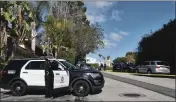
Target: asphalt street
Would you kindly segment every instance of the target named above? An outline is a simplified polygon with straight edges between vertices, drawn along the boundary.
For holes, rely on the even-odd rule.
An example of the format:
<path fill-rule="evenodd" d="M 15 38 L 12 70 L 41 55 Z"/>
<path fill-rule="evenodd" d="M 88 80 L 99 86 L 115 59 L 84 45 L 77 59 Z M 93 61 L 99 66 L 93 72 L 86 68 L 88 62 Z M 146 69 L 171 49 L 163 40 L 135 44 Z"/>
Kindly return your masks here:
<path fill-rule="evenodd" d="M 161 78 L 153 78 L 140 76 L 136 76 L 125 73 L 121 74 L 123 73 L 119 74 L 121 73 L 115 73 L 103 72 L 104 77 L 106 77 L 116 80 L 130 84 L 144 88 L 150 90 L 166 95 L 174 98 L 176 97 L 175 94 L 175 79 Z M 171 88 L 168 86 L 172 86 Z M 160 85 L 157 84 L 160 83 Z"/>
<path fill-rule="evenodd" d="M 133 75 L 129 73 L 125 73 L 115 72 L 102 71 L 102 73 L 105 73 L 121 77 L 130 79 L 142 82 L 144 82 L 160 86 L 166 87 L 171 89 L 175 89 L 175 79 L 174 78 L 170 79 L 172 78 L 165 78 L 157 77 L 153 77 L 139 76 Z"/>
<path fill-rule="evenodd" d="M 74 102 L 81 101 L 175 101 L 175 99 L 171 97 L 160 94 L 156 92 L 139 87 L 129 84 L 114 80 L 113 79 L 105 78 L 106 84 L 105 82 L 105 87 L 101 90 L 103 91 L 96 93 L 98 94 L 88 95 L 87 97 L 79 98 L 74 96 L 70 94 L 64 93 L 62 91 L 58 91 L 58 97 L 57 97 L 54 99 L 45 99 L 43 93 L 38 94 L 37 91 L 35 91 L 36 93 L 31 94 L 19 97 L 11 96 L 9 95 L 11 94 L 6 94 L 2 93 L 1 96 L 1 100 L 4 101 L 76 101 Z M 131 97 L 123 96 L 124 93 L 129 94 L 134 94 L 129 96 L 137 96 L 139 97 Z"/>

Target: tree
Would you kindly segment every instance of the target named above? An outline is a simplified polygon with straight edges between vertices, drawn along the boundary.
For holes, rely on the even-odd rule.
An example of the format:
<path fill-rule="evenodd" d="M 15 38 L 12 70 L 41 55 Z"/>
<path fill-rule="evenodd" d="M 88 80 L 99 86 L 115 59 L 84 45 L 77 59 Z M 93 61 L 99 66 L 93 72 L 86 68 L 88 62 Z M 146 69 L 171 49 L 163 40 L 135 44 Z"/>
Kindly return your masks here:
<path fill-rule="evenodd" d="M 64 20 L 56 19 L 52 16 L 48 16 L 47 21 L 45 23 L 45 27 L 46 35 L 47 39 L 49 37 L 52 44 L 51 47 L 51 49 L 55 48 L 56 50 L 55 57 L 59 57 L 58 55 L 61 48 L 61 46 L 65 46 L 66 48 L 66 45 L 64 45 L 64 38 L 67 39 L 65 38 L 69 36 L 63 36 L 69 33 L 71 32 L 68 32 L 69 27 L 72 26 L 72 23 L 68 21 L 64 23 L 62 21 Z"/>
<path fill-rule="evenodd" d="M 124 57 L 118 57 L 112 61 L 114 62 L 112 63 L 126 63 L 126 58 Z"/>
<path fill-rule="evenodd" d="M 97 55 L 100 57 L 100 64 L 101 62 L 102 55 L 100 54 Z"/>
<path fill-rule="evenodd" d="M 175 41 L 176 36 L 175 31 L 176 33 L 176 19 L 172 20 L 171 20 L 166 24 L 164 24 L 162 28 L 158 30 L 147 36 L 144 36 L 141 40 L 138 45 L 137 62 L 137 64 L 139 64 L 147 60 L 159 60 L 168 62 L 171 67 L 171 73 L 175 73 L 175 61 L 174 57 L 175 57 L 174 47 L 176 43 L 176 39 Z"/>
<path fill-rule="evenodd" d="M 89 21 L 88 21 L 85 13 L 86 11 L 86 7 L 84 7 L 84 3 L 81 1 L 74 2 L 68 1 L 54 1 L 50 2 L 44 2 L 41 4 L 46 5 L 47 5 L 46 8 L 49 9 L 46 17 L 47 19 L 45 23 L 44 21 L 45 35 L 43 38 L 46 39 L 42 41 L 47 42 L 51 42 L 49 47 L 48 45 L 48 47 L 44 44 L 43 48 L 47 48 L 51 51 L 53 49 L 55 49 L 56 53 L 55 55 L 62 56 L 60 52 L 61 48 L 72 49 L 76 49 L 73 51 L 76 51 L 75 56 L 75 63 L 80 59 L 84 59 L 85 55 L 91 52 L 93 52 L 103 47 L 103 40 L 102 42 L 103 36 L 102 30 L 98 22 L 97 24 L 89 25 Z M 53 23 L 58 23 L 56 24 Z"/>
<path fill-rule="evenodd" d="M 1 2 L 1 24 L 4 24 L 0 27 L 2 27 L 3 31 L 0 31 L 1 32 L 3 36 L 1 36 L 1 47 L 2 45 L 2 38 L 6 38 L 4 40 L 4 45 L 3 50 L 4 50 L 6 54 L 6 58 L 5 59 L 6 61 L 10 59 L 8 58 L 11 58 L 13 53 L 13 46 L 11 45 L 18 45 L 20 43 L 24 43 L 22 42 L 26 39 L 25 38 L 29 37 L 30 31 L 30 24 L 34 21 L 34 17 L 33 13 L 30 9 L 28 3 L 29 2 L 23 1 L 3 1 L 5 2 Z M 8 38 L 9 38 L 13 39 L 7 45 L 7 42 Z M 10 24 L 11 24 L 11 27 L 7 26 Z M 1 51 L 1 56 L 2 54 L 2 49 Z M 14 42 L 14 43 L 12 42 L 13 40 Z M 8 36 L 9 36 L 11 37 L 7 37 Z"/>
<path fill-rule="evenodd" d="M 134 63 L 135 63 L 136 57 L 136 52 L 127 52 L 125 56 L 127 62 Z"/>
<path fill-rule="evenodd" d="M 110 60 L 110 56 L 107 56 L 107 60 Z"/>

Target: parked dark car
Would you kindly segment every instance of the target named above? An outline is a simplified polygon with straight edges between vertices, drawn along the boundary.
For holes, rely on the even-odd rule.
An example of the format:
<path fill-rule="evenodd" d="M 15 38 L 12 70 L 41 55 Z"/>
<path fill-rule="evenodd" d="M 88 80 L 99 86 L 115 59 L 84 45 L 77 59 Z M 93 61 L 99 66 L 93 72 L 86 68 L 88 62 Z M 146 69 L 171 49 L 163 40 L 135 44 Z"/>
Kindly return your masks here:
<path fill-rule="evenodd" d="M 125 72 L 134 72 L 135 70 L 135 64 L 131 63 L 127 64 L 124 64 L 123 67 L 122 71 Z"/>
<path fill-rule="evenodd" d="M 120 71 L 121 72 L 123 68 L 123 64 L 121 63 L 115 63 L 113 66 L 113 71 L 115 72 L 116 71 Z"/>

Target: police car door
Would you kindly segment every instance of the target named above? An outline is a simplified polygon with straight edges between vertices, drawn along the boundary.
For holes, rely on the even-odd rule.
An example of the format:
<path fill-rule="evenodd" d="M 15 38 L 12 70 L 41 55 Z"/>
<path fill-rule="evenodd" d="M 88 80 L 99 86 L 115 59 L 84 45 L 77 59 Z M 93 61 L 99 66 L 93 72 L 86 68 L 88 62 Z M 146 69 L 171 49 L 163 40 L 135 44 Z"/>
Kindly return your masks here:
<path fill-rule="evenodd" d="M 20 77 L 24 80 L 26 81 L 27 85 L 32 86 L 45 86 L 44 75 L 45 75 L 44 71 L 44 67 L 43 69 L 42 64 L 45 62 L 41 60 L 31 60 L 33 61 L 29 61 L 25 66 L 24 65 L 21 71 Z"/>
<path fill-rule="evenodd" d="M 58 69 L 53 69 L 54 75 L 54 88 L 58 88 L 67 87 L 69 86 L 69 73 L 67 73 L 67 72 L 64 68 L 59 62 L 58 65 Z"/>

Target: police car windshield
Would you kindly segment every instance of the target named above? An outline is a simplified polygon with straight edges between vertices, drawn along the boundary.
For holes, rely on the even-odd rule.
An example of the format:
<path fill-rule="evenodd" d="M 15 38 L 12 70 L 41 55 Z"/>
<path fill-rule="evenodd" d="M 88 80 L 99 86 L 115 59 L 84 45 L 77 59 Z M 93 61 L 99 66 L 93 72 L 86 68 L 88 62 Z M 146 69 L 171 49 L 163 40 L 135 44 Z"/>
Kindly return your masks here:
<path fill-rule="evenodd" d="M 62 63 L 66 68 L 73 69 L 78 69 L 78 67 L 74 66 L 74 65 L 66 61 L 60 61 L 60 63 Z"/>

